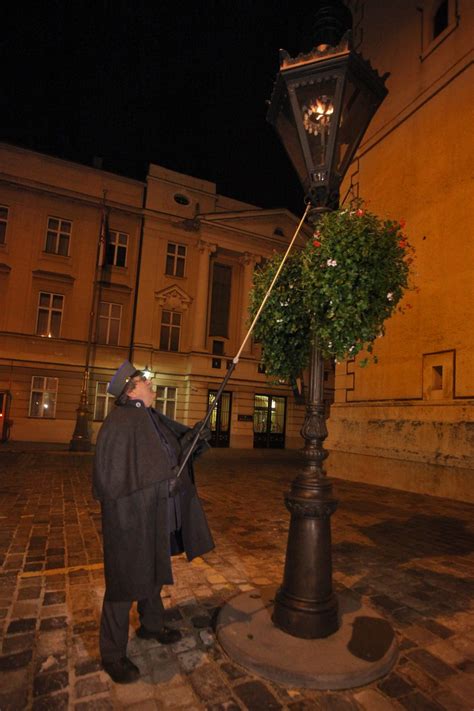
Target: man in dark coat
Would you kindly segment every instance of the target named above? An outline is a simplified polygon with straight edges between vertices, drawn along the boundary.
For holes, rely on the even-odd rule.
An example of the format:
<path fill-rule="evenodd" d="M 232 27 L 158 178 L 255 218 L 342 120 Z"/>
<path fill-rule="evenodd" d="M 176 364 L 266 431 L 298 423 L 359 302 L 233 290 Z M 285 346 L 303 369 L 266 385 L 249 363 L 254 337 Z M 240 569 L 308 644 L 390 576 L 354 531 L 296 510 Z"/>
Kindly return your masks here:
<path fill-rule="evenodd" d="M 93 477 L 93 495 L 101 501 L 104 556 L 104 570 L 106 586 L 100 626 L 100 650 L 103 667 L 116 683 L 130 683 L 138 678 L 139 670 L 126 656 L 130 608 L 133 601 L 137 601 L 141 626 L 137 631 L 137 637 L 157 640 L 165 644 L 179 641 L 180 631 L 164 626 L 161 587 L 173 583 L 170 555 L 185 552 L 189 561 L 209 551 L 214 545 L 195 487 L 192 465 L 187 466 L 177 481 L 176 472 L 181 457 L 194 436 L 194 430 L 169 419 L 153 409 L 154 395 L 149 381 L 126 360 L 115 374 L 107 391 L 117 397 L 116 406 L 103 423 L 97 439 Z M 205 449 L 209 446 L 202 440 L 195 452 Z"/>

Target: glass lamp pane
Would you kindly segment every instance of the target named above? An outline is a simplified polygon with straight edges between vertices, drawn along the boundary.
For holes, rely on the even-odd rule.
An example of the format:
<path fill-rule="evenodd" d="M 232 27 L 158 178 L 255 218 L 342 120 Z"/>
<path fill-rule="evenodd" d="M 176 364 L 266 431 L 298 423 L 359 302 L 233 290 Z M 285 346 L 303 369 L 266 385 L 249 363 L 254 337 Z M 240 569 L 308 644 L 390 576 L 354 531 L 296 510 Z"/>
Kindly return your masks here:
<path fill-rule="evenodd" d="M 307 181 L 307 171 L 297 129 L 295 124 L 292 110 L 288 95 L 286 95 L 282 105 L 276 117 L 275 123 L 275 127 L 300 180 L 304 185 Z"/>
<path fill-rule="evenodd" d="M 307 144 L 311 157 L 312 163 L 310 167 L 314 169 L 327 167 L 331 139 L 335 131 L 335 101 L 337 81 L 335 76 L 299 86 L 296 91 L 300 113 L 299 119 L 302 123 Z"/>
<path fill-rule="evenodd" d="M 349 74 L 346 79 L 339 123 L 339 129 L 334 154 L 333 171 L 342 177 L 345 173 L 359 144 L 360 140 L 378 105 L 379 101 L 375 99 L 369 88 L 361 84 L 357 84 Z"/>

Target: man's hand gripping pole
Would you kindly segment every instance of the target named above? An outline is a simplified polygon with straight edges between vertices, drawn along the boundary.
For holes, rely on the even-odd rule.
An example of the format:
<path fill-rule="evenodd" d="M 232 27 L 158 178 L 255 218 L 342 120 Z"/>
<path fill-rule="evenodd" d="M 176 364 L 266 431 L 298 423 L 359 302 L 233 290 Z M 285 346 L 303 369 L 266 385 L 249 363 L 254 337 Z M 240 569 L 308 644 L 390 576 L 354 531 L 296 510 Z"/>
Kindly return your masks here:
<path fill-rule="evenodd" d="M 258 320 L 278 278 L 311 207 L 311 203 L 308 202 L 306 209 L 301 219 L 290 243 L 266 293 L 250 326 L 241 345 L 228 370 L 205 417 L 202 421 L 179 467 L 176 478 L 180 477 L 183 470 L 190 458 L 200 438 L 202 432 L 209 422 L 213 411 L 216 408 L 223 391 L 240 359 L 240 356 Z"/>

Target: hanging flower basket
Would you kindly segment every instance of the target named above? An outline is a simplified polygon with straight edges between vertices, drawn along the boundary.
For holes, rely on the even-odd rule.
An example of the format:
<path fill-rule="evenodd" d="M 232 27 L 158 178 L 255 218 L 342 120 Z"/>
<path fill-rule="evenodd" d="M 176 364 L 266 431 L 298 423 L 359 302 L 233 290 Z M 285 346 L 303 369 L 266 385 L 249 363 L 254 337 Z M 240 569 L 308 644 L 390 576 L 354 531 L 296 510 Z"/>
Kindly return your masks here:
<path fill-rule="evenodd" d="M 339 210 L 323 214 L 312 237 L 304 248 L 290 255 L 254 330 L 254 338 L 262 344 L 262 358 L 267 373 L 280 379 L 291 380 L 308 366 L 312 344 L 316 341 L 325 358 L 343 359 L 354 356 L 363 349 L 372 354 L 372 342 L 384 332 L 384 322 L 392 315 L 409 286 L 410 268 L 414 252 L 403 232 L 404 222 L 382 219 L 359 206 L 353 210 Z M 252 317 L 256 312 L 282 259 L 279 253 L 261 269 L 255 272 L 250 310 Z M 359 363 L 364 366 L 368 361 L 367 357 Z"/>

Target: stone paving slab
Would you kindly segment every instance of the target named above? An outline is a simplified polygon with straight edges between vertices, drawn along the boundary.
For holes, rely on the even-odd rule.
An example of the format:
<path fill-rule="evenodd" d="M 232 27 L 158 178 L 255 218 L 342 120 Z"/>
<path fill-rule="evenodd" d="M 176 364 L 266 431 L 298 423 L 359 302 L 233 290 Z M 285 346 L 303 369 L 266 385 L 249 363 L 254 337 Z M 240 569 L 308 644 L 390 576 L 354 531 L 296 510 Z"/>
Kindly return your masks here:
<path fill-rule="evenodd" d="M 0 451 L 0 711 L 73 709 L 79 711 L 99 711 L 112 709 L 230 711 L 261 711 L 279 709 L 296 711 L 474 711 L 474 505 L 339 480 L 334 483 L 340 506 L 332 518 L 334 581 L 336 590 L 358 596 L 362 603 L 376 608 L 394 627 L 401 652 L 397 667 L 385 678 L 358 689 L 336 692 L 286 688 L 253 675 L 226 656 L 216 641 L 213 623 L 222 604 L 236 593 L 281 583 L 289 518 L 282 499 L 298 463 L 297 452 L 213 450 L 199 463 L 197 474 L 200 491 L 217 544 L 215 551 L 189 565 L 183 557 L 174 558 L 175 585 L 164 590 L 168 622 L 183 631 L 183 640 L 170 648 L 133 636 L 138 623 L 136 611 L 132 612 L 129 653 L 143 673 L 139 682 L 126 687 L 115 685 L 101 669 L 98 656 L 98 623 L 104 586 L 103 579 L 99 507 L 90 494 L 91 456 L 60 451 L 34 451 Z"/>

